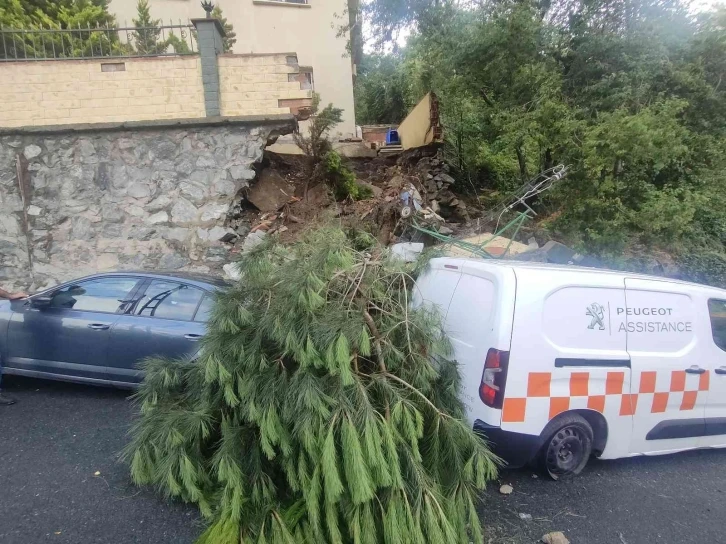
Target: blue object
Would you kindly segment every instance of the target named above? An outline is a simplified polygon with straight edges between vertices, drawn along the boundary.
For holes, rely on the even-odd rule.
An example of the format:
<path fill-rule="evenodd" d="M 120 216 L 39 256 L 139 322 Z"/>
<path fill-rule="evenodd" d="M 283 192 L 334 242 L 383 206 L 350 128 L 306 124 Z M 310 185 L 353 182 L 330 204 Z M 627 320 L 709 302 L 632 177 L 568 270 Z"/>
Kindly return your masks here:
<path fill-rule="evenodd" d="M 137 363 L 149 356 L 156 355 L 172 358 L 186 357 L 192 361 L 200 351 L 199 341 L 206 331 L 206 322 L 216 294 L 227 285 L 218 278 L 177 272 L 125 272 L 121 273 L 103 273 L 72 281 L 18 301 L 0 301 L 0 344 L 4 351 L 0 370 L 4 373 L 122 387 L 135 387 L 143 378 L 143 371 L 137 368 Z"/>
<path fill-rule="evenodd" d="M 387 131 L 386 138 L 386 145 L 393 145 L 400 144 L 400 140 L 397 129 L 390 129 Z"/>

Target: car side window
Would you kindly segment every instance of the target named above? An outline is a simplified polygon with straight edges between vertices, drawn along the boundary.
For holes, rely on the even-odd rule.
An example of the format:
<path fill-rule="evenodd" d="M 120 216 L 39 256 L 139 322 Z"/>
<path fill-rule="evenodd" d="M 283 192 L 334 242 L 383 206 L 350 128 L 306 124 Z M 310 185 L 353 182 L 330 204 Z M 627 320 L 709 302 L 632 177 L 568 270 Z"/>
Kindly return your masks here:
<path fill-rule="evenodd" d="M 153 280 L 147 288 L 143 296 L 136 305 L 134 315 L 188 321 L 192 320 L 204 294 L 202 290 L 178 282 L 163 280 Z"/>
<path fill-rule="evenodd" d="M 726 351 L 726 301 L 711 299 L 708 304 L 713 338 L 715 344 L 722 350 Z"/>
<path fill-rule="evenodd" d="M 126 299 L 138 282 L 138 278 L 128 277 L 107 277 L 72 284 L 54 293 L 49 307 L 108 313 L 117 313 L 124 307 Z"/>
<path fill-rule="evenodd" d="M 207 294 L 202 301 L 198 309 L 194 318 L 194 321 L 199 322 L 208 322 L 212 308 L 214 304 L 214 300 L 213 295 Z"/>

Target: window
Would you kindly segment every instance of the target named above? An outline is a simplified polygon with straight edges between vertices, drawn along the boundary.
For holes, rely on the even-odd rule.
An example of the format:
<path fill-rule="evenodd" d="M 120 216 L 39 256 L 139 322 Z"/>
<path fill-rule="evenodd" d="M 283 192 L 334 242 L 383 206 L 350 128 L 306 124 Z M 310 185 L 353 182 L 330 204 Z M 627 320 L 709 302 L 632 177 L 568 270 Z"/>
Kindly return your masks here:
<path fill-rule="evenodd" d="M 214 298 L 210 295 L 206 295 L 202 301 L 199 307 L 195 316 L 194 321 L 199 322 L 207 322 L 209 318 L 212 308 L 214 304 Z"/>
<path fill-rule="evenodd" d="M 709 300 L 709 311 L 714 342 L 722 350 L 726 351 L 726 301 L 718 300 Z"/>
<path fill-rule="evenodd" d="M 147 288 L 144 295 L 136 305 L 135 315 L 168 319 L 191 321 L 204 294 L 202 290 L 185 285 L 177 282 L 164 280 L 153 280 Z"/>
<path fill-rule="evenodd" d="M 119 312 L 128 296 L 134 288 L 138 280 L 131 277 L 109 277 L 73 284 L 54 293 L 49 307 L 56 308 L 61 308 L 95 312 L 114 313 Z"/>

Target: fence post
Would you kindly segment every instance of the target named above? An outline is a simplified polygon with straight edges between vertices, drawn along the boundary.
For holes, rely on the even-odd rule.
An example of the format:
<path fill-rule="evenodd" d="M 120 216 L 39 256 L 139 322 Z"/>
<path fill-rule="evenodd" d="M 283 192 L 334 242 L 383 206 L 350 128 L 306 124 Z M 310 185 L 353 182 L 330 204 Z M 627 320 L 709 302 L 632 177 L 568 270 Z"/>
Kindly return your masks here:
<path fill-rule="evenodd" d="M 220 98 L 219 75 L 217 55 L 223 51 L 222 39 L 226 34 L 219 19 L 213 18 L 200 18 L 190 20 L 196 28 L 198 44 L 201 62 L 201 67 L 206 116 L 220 116 Z"/>

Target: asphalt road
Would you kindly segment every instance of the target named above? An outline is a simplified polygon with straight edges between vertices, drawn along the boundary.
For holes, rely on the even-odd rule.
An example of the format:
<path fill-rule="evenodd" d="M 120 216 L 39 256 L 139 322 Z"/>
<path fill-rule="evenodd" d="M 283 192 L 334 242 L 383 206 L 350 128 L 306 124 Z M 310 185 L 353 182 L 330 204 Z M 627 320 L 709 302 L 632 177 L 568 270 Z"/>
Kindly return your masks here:
<path fill-rule="evenodd" d="M 487 536 L 484 542 L 494 544 L 528 544 L 536 542 L 545 534 L 554 531 L 562 531 L 572 544 L 713 544 L 726 543 L 726 450 L 701 450 L 660 457 L 641 457 L 608 461 L 592 459 L 581 475 L 567 482 L 555 482 L 541 476 L 535 478 L 532 470 L 503 471 L 499 482 L 493 483 L 486 492 L 482 509 Z M 499 487 L 504 483 L 512 485 L 514 492 L 507 496 L 500 494 Z M 533 518 L 528 521 L 520 518 L 520 514 L 529 514 Z"/>
<path fill-rule="evenodd" d="M 131 483 L 125 466 L 118 461 L 117 454 L 126 444 L 132 409 L 125 391 L 5 376 L 3 380 L 4 392 L 15 397 L 19 402 L 11 407 L 0 406 L 0 544 L 66 543 L 71 544 L 191 543 L 203 530 L 195 509 L 184 505 L 167 503 L 150 490 L 140 490 Z"/>
<path fill-rule="evenodd" d="M 4 390 L 20 401 L 12 407 L 0 407 L 0 544 L 70 543 L 157 544 L 191 544 L 203 529 L 194 507 L 164 501 L 150 490 L 140 490 L 130 483 L 126 467 L 116 457 L 125 444 L 133 407 L 126 399 L 128 392 L 46 381 L 4 377 Z M 593 460 L 579 477 L 567 482 L 552 482 L 542 477 L 534 478 L 531 469 L 503 472 L 499 482 L 493 482 L 486 493 L 482 508 L 487 544 L 532 544 L 549 531 L 563 531 L 573 544 L 577 544 L 726 543 L 726 450 L 693 452 L 664 457 L 601 461 Z M 499 493 L 500 483 L 511 483 L 515 491 L 507 497 Z M 531 514 L 532 520 L 522 520 L 518 514 Z"/>

